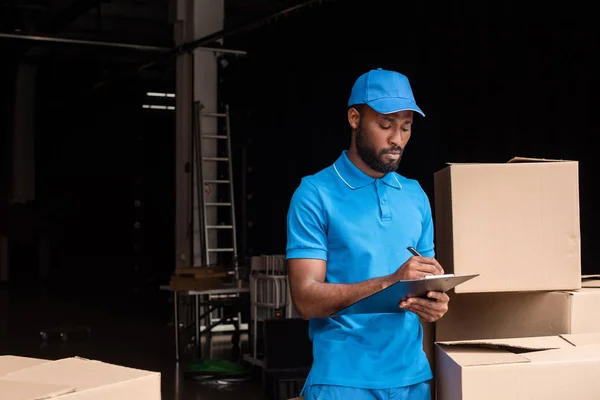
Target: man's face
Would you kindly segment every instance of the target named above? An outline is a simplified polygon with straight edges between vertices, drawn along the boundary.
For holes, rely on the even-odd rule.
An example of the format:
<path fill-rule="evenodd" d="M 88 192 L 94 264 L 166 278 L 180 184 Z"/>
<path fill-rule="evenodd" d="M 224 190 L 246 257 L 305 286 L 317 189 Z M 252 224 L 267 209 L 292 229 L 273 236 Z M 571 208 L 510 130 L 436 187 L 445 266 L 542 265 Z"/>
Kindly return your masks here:
<path fill-rule="evenodd" d="M 356 145 L 357 153 L 369 168 L 379 173 L 386 173 L 392 171 L 396 171 L 399 165 L 404 148 L 410 137 L 413 111 L 402 111 L 391 114 L 380 114 L 366 106 L 362 111 L 360 121 L 356 130 Z"/>

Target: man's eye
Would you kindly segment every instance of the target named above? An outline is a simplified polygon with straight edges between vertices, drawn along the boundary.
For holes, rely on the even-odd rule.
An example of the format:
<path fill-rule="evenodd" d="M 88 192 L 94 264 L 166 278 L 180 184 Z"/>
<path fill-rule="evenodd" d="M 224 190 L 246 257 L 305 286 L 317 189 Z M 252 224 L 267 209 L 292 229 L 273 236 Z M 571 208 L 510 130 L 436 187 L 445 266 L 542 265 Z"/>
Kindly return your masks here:
<path fill-rule="evenodd" d="M 386 130 L 391 128 L 391 125 L 388 126 L 380 125 L 381 128 Z"/>
<path fill-rule="evenodd" d="M 405 128 L 401 128 L 402 131 L 405 132 L 409 132 L 409 129 Z"/>

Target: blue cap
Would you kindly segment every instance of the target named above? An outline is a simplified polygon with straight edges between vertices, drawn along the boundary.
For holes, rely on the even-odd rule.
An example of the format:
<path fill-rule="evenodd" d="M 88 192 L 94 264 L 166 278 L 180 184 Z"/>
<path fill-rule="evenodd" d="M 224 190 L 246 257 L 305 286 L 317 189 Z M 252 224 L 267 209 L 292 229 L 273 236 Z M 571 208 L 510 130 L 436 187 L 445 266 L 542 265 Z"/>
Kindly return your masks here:
<path fill-rule="evenodd" d="M 425 116 L 416 103 L 407 77 L 397 72 L 385 70 L 379 68 L 370 71 L 360 76 L 356 81 L 352 89 L 348 104 L 350 106 L 357 104 L 366 104 L 376 111 L 382 114 L 387 114 L 405 110 L 410 110 L 415 111 Z"/>

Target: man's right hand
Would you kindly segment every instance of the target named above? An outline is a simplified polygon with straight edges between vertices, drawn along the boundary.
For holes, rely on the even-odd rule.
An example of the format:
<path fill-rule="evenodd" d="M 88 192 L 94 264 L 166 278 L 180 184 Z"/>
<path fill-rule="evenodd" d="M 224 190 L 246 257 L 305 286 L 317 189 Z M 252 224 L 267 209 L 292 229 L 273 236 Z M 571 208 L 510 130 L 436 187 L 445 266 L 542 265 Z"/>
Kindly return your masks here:
<path fill-rule="evenodd" d="M 396 280 L 409 280 L 420 279 L 426 276 L 433 275 L 439 275 L 444 274 L 443 268 L 435 258 L 418 256 L 411 256 L 393 275 Z"/>

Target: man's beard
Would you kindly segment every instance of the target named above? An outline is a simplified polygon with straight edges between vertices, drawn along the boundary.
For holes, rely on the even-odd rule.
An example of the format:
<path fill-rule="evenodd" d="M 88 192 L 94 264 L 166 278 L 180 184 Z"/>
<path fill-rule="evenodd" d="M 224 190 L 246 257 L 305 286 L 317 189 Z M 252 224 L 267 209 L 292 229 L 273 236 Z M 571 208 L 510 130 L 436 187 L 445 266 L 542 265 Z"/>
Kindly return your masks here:
<path fill-rule="evenodd" d="M 362 128 L 362 120 L 356 132 L 356 146 L 358 154 L 363 161 L 373 170 L 384 174 L 392 171 L 396 171 L 399 165 L 402 155 L 403 149 L 397 146 L 382 150 L 378 154 L 372 145 L 367 142 L 367 138 Z M 399 158 L 395 161 L 385 162 L 383 159 L 384 155 L 388 153 L 399 153 Z"/>

